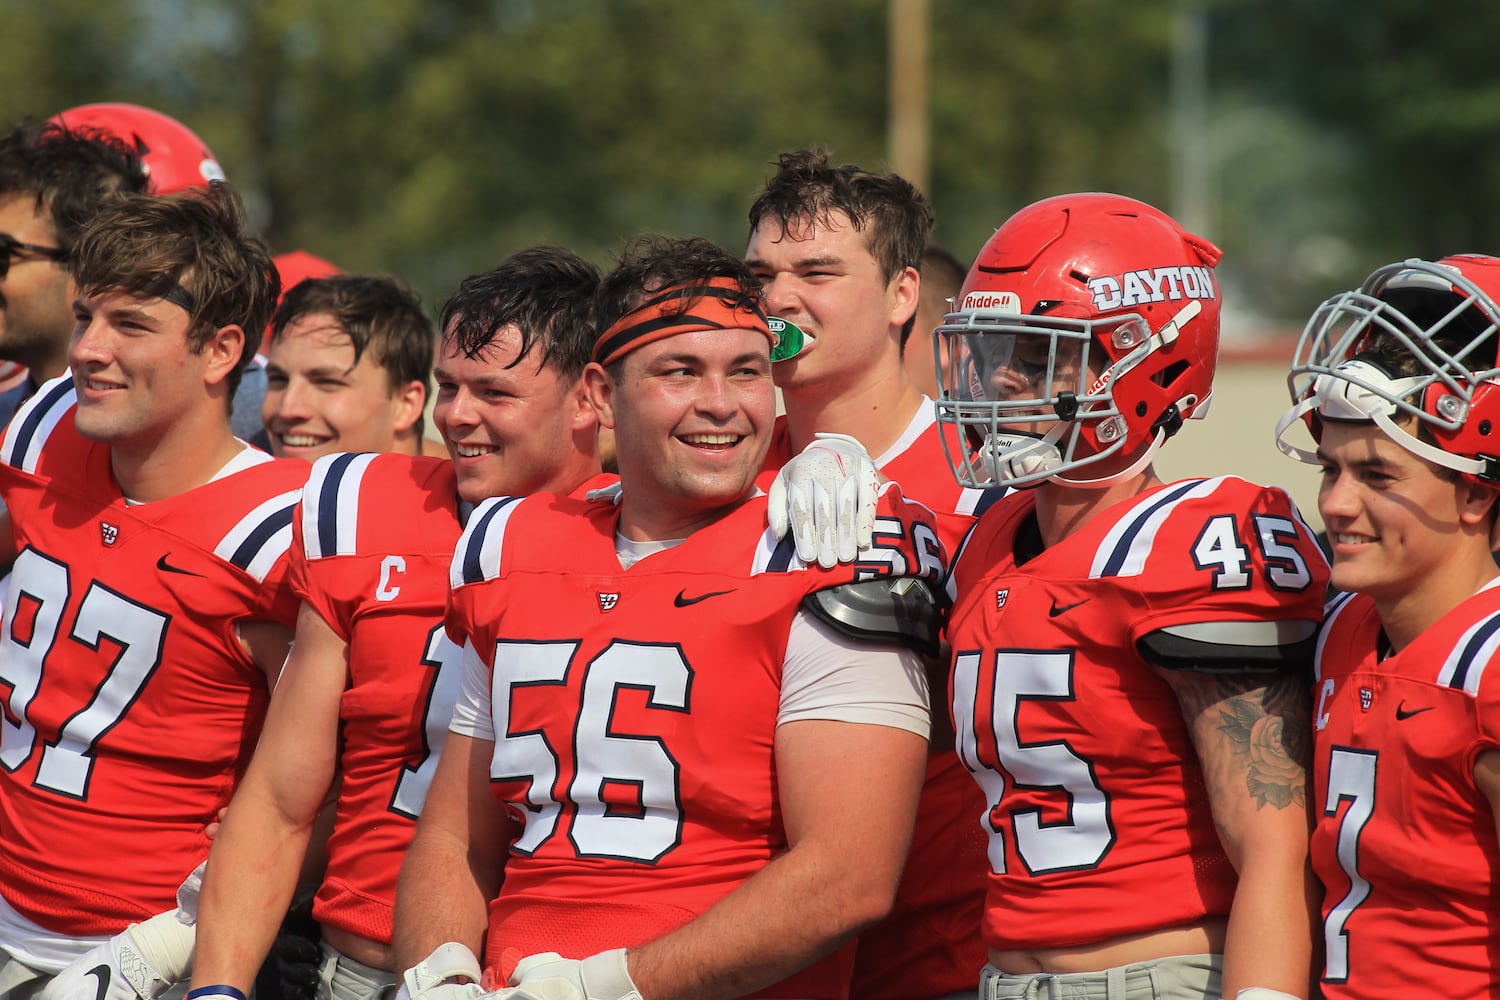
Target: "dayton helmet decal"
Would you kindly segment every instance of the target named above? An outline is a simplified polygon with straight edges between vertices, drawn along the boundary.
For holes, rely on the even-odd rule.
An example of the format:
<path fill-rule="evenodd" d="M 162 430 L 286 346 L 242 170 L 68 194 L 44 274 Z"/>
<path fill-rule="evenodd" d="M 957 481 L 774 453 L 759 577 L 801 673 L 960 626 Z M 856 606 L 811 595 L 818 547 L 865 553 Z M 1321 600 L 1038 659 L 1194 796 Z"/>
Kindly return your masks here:
<path fill-rule="evenodd" d="M 1109 311 L 1156 302 L 1190 299 L 1215 299 L 1216 293 L 1210 268 L 1201 266 L 1169 266 L 1157 268 L 1128 271 L 1119 276 L 1100 276 L 1089 280 L 1088 285 L 1096 310 Z"/>

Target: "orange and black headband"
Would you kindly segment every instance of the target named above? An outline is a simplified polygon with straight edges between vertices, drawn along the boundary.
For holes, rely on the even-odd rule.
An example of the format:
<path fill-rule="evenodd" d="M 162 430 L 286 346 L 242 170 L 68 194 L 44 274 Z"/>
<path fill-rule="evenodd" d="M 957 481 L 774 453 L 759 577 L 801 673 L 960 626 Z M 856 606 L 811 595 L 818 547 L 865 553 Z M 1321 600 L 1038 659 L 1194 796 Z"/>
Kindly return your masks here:
<path fill-rule="evenodd" d="M 649 343 L 682 333 L 720 329 L 748 329 L 763 333 L 775 348 L 778 338 L 771 332 L 764 312 L 755 304 L 735 304 L 744 300 L 742 285 L 732 279 L 719 277 L 695 284 L 673 286 L 658 293 L 611 325 L 597 340 L 593 348 L 592 360 L 606 366 L 632 351 Z M 682 308 L 683 300 L 691 300 L 686 309 Z"/>

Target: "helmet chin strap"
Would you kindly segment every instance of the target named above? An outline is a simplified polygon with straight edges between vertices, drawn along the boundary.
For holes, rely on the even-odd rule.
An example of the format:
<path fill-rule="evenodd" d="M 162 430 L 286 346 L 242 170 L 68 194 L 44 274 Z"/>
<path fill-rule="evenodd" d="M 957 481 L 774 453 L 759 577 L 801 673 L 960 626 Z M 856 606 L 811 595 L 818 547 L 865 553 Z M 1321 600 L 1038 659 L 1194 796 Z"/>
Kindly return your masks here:
<path fill-rule="evenodd" d="M 1096 479 L 1071 479 L 1060 476 L 1051 477 L 1053 481 L 1066 486 L 1085 489 L 1106 489 L 1137 475 L 1150 465 L 1155 455 L 1168 436 L 1163 429 L 1158 428 L 1154 433 L 1152 441 L 1139 458 L 1126 468 L 1116 473 Z"/>

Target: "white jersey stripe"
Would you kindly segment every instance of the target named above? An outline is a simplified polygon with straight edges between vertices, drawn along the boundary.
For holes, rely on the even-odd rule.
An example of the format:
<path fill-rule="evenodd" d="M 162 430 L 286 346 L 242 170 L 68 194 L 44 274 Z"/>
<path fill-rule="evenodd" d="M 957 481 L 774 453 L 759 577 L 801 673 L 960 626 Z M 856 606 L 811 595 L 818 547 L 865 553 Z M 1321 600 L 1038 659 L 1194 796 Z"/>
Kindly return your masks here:
<path fill-rule="evenodd" d="M 76 395 L 71 376 L 65 375 L 43 384 L 35 394 L 22 404 L 6 427 L 3 442 L 0 442 L 0 461 L 24 472 L 34 474 L 45 444 L 58 423 L 69 413 L 76 403 Z"/>
<path fill-rule="evenodd" d="M 1163 524 L 1179 504 L 1211 495 L 1228 477 L 1217 477 L 1203 480 L 1190 480 L 1170 486 L 1139 504 L 1111 528 L 1096 553 L 1089 578 L 1137 576 L 1141 574 Z"/>
<path fill-rule="evenodd" d="M 292 516 L 302 491 L 298 489 L 285 492 L 263 502 L 248 513 L 226 534 L 215 548 L 215 555 L 238 566 L 259 582 L 263 582 L 275 562 L 290 548 L 292 537 Z"/>
<path fill-rule="evenodd" d="M 305 555 L 310 559 L 352 554 L 356 551 L 360 491 L 363 477 L 376 457 L 374 453 L 349 454 L 344 453 L 325 456 L 317 460 L 303 492 L 302 521 Z"/>

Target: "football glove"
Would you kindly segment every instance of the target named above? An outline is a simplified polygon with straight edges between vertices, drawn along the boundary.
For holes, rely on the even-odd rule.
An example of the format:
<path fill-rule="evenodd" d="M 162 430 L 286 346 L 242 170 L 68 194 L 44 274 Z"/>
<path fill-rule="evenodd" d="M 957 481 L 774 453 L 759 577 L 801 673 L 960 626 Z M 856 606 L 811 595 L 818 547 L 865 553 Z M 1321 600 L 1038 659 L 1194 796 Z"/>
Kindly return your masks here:
<path fill-rule="evenodd" d="M 115 935 L 76 960 L 50 981 L 40 994 L 41 1000 L 153 1000 L 187 975 L 191 967 L 196 929 L 178 920 L 178 910 L 158 914 Z"/>
<path fill-rule="evenodd" d="M 319 925 L 313 921 L 311 914 L 315 887 L 308 886 L 296 892 L 264 964 L 279 984 L 283 1000 L 314 1000 L 321 984 L 324 959 Z"/>
<path fill-rule="evenodd" d="M 498 991 L 493 995 L 496 1000 L 642 1000 L 642 996 L 629 975 L 625 949 L 614 949 L 580 960 L 563 959 L 559 954 L 550 952 L 528 956 L 519 962 L 508 980 L 512 989 Z"/>
<path fill-rule="evenodd" d="M 477 959 L 467 946 L 456 942 L 448 942 L 439 946 L 426 958 L 404 972 L 395 1000 L 476 1000 L 487 995 L 480 984 L 482 973 Z"/>
<path fill-rule="evenodd" d="M 821 433 L 798 455 L 789 461 L 777 474 L 769 491 L 768 519 L 773 535 L 783 539 L 790 530 L 800 559 L 809 564 L 815 561 L 824 568 L 856 560 L 859 551 L 871 547 L 880 479 L 877 468 L 861 444 L 849 435 Z"/>
<path fill-rule="evenodd" d="M 75 960 L 48 983 L 39 994 L 42 1000 L 153 1000 L 190 973 L 194 953 L 196 912 L 205 864 L 199 864 L 180 886 L 177 893 L 178 907 L 133 924 Z"/>

